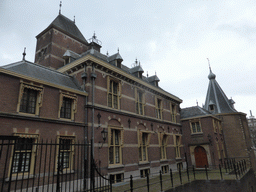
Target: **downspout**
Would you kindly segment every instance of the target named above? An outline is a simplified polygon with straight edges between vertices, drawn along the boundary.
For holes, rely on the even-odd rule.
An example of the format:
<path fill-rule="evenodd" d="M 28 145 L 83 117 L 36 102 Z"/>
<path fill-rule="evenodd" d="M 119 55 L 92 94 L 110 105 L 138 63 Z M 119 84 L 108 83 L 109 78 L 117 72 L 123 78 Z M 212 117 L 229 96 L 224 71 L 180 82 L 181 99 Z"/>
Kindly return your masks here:
<path fill-rule="evenodd" d="M 91 186 L 90 186 L 93 191 L 94 191 L 95 186 L 95 182 L 94 169 L 95 164 L 94 159 L 94 94 L 95 80 L 97 76 L 95 73 L 95 70 L 93 62 L 92 64 L 92 70 L 91 74 L 92 86 L 92 115 L 91 113 L 92 117 L 92 121 L 91 124 L 92 122 L 91 131 Z"/>
<path fill-rule="evenodd" d="M 89 170 L 88 152 L 88 100 L 87 96 L 85 97 L 84 98 L 84 176 L 83 174 L 84 187 L 85 191 L 87 189 L 89 185 L 88 181 L 88 177 L 89 175 L 87 170 Z M 83 81 L 83 86 L 82 88 L 85 93 L 86 91 L 85 86 L 87 78 L 86 65 L 84 65 L 84 71 L 81 75 L 81 77 Z"/>
<path fill-rule="evenodd" d="M 97 76 L 95 72 L 95 69 L 93 63 L 92 65 L 92 71 L 91 75 L 92 83 L 92 123 L 91 132 L 92 136 L 91 134 L 91 139 L 92 141 L 91 146 L 93 150 L 92 151 L 92 156 L 94 160 L 94 102 L 95 86 L 95 80 Z"/>

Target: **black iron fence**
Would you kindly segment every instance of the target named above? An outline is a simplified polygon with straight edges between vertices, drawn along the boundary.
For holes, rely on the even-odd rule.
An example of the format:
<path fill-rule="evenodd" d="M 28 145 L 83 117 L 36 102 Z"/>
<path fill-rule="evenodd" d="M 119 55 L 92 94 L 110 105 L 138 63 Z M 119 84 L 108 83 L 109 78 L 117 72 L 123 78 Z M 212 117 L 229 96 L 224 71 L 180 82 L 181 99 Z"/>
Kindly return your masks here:
<path fill-rule="evenodd" d="M 83 191 L 86 186 L 86 166 L 85 151 L 88 145 L 80 142 L 71 137 L 63 137 L 53 141 L 39 141 L 38 138 L 32 136 L 16 137 L 0 136 L 0 192 L 13 191 L 27 191 L 31 192 L 58 191 L 56 192 L 65 191 Z"/>
<path fill-rule="evenodd" d="M 167 174 L 160 171 L 157 173 L 147 173 L 145 178 L 139 178 L 142 176 L 132 176 L 132 175 L 128 178 L 123 178 L 126 183 L 121 186 L 115 185 L 113 187 L 113 191 L 119 191 L 117 192 L 126 191 L 124 192 L 132 191 L 130 192 L 139 191 L 162 191 L 190 182 L 194 180 L 221 180 L 226 179 L 237 180 L 241 178 L 248 170 L 247 161 L 243 160 L 236 162 L 235 159 L 226 159 L 222 164 L 214 166 L 210 166 L 198 169 L 193 166 L 189 167 L 185 169 L 180 168 L 178 169 L 170 169 Z"/>

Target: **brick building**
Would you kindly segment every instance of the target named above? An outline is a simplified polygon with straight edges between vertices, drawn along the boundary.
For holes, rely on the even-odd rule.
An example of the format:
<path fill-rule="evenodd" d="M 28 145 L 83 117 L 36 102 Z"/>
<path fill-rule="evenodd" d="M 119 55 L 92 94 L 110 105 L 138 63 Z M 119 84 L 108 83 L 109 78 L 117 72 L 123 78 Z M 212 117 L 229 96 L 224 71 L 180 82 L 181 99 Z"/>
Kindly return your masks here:
<path fill-rule="evenodd" d="M 193 165 L 200 166 L 204 164 L 208 165 L 210 161 L 212 165 L 217 165 L 222 162 L 223 159 L 228 158 L 235 158 L 236 160 L 247 159 L 255 171 L 255 157 L 252 149 L 252 145 L 248 125 L 246 118 L 246 114 L 241 112 L 237 112 L 234 106 L 234 102 L 231 98 L 229 100 L 215 79 L 216 75 L 212 73 L 211 68 L 208 76 L 209 84 L 204 107 L 203 108 L 197 107 L 199 106 L 182 109 L 181 112 L 182 129 L 184 135 L 183 140 L 187 153 L 190 158 L 189 160 Z"/>
<path fill-rule="evenodd" d="M 254 149 L 255 147 L 256 149 L 256 120 L 254 116 L 253 117 L 252 113 L 250 109 L 250 114 L 249 118 L 247 118 L 249 128 L 252 141 Z"/>
<path fill-rule="evenodd" d="M 86 40 L 73 21 L 59 14 L 51 24 L 37 36 L 37 43 L 34 63 L 25 60 L 25 54 L 22 61 L 1 67 L 0 72 L 0 101 L 1 135 L 15 135 L 27 142 L 35 142 L 40 138 L 47 139 L 67 140 L 71 143 L 82 140 L 86 143 L 90 143 L 93 149 L 92 153 L 97 164 L 103 174 L 116 181 L 121 181 L 132 174 L 134 176 L 144 176 L 149 172 L 158 172 L 160 169 L 167 173 L 170 168 L 176 168 L 183 165 L 184 161 L 180 119 L 180 107 L 181 99 L 165 91 L 159 87 L 159 78 L 155 75 L 147 77 L 143 75 L 144 70 L 136 60 L 133 68 L 129 68 L 122 64 L 123 60 L 119 51 L 113 55 L 105 55 L 100 52 L 101 46 L 95 35 L 90 40 Z M 33 172 L 32 161 L 37 154 L 33 154 L 29 161 L 22 156 L 16 166 L 21 167 L 25 164 L 31 166 L 29 170 Z M 72 154 L 63 160 L 72 165 Z M 108 133 L 106 141 L 102 137 L 101 133 Z M 29 172 L 20 168 L 15 173 Z"/>
<path fill-rule="evenodd" d="M 208 111 L 198 106 L 193 107 L 185 108 L 181 110 L 182 124 L 182 131 L 184 147 L 185 152 L 187 157 L 188 165 L 193 165 L 198 168 L 204 168 L 206 164 L 206 166 L 211 168 L 214 165 L 219 165 L 226 158 L 226 154 L 224 144 L 223 133 L 221 125 L 221 120 L 217 117 L 212 114 Z"/>

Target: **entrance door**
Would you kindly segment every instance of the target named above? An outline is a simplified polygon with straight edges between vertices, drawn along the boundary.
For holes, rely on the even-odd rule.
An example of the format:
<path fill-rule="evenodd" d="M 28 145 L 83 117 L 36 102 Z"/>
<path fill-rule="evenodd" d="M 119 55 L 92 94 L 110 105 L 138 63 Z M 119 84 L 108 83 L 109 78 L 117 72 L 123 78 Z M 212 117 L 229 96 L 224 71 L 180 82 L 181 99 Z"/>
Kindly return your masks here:
<path fill-rule="evenodd" d="M 206 164 L 207 168 L 208 167 L 208 163 L 207 156 L 206 152 L 204 148 L 200 146 L 197 146 L 194 150 L 195 160 L 197 169 L 198 168 L 204 168 Z"/>

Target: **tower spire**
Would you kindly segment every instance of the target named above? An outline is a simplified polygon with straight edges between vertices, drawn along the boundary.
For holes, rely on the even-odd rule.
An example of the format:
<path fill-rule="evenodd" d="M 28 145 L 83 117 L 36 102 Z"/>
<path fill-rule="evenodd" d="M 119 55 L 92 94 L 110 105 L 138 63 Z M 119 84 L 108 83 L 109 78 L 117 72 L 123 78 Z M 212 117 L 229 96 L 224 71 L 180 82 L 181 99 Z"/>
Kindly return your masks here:
<path fill-rule="evenodd" d="M 61 14 L 61 11 L 62 1 L 60 1 L 59 8 L 59 14 Z"/>

